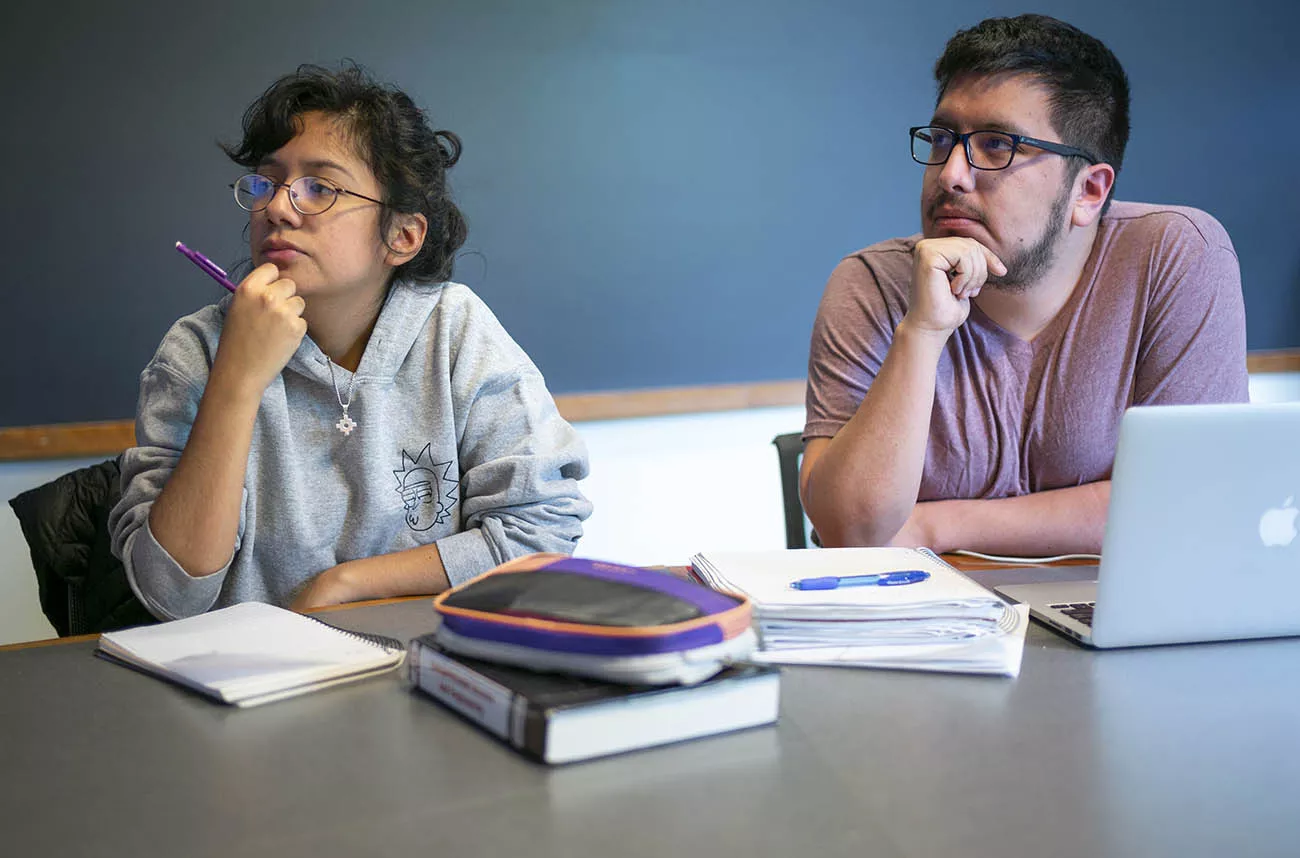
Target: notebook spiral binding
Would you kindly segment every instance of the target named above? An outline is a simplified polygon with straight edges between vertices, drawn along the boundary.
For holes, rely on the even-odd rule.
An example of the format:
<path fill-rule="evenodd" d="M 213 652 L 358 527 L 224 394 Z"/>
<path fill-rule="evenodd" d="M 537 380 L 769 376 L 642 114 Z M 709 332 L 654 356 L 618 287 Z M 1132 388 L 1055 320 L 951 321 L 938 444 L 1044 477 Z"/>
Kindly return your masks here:
<path fill-rule="evenodd" d="M 386 650 L 405 652 L 407 648 L 405 643 L 395 638 L 379 634 L 358 632 L 338 626 L 311 614 L 303 614 L 307 617 L 347 636 L 374 644 Z"/>

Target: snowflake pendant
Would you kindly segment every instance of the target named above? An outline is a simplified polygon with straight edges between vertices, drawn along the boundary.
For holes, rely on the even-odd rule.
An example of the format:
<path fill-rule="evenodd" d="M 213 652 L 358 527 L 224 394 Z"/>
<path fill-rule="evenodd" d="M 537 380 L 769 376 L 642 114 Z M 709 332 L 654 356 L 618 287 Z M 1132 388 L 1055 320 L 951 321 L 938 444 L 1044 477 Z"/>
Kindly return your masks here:
<path fill-rule="evenodd" d="M 342 417 L 335 425 L 345 436 L 350 434 L 358 425 L 348 414 L 345 409 Z"/>

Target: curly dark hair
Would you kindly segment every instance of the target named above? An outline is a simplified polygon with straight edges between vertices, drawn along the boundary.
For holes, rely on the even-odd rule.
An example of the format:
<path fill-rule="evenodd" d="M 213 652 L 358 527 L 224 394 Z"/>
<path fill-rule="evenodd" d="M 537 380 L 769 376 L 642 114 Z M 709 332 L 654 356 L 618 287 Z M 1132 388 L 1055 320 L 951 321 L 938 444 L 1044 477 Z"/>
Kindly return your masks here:
<path fill-rule="evenodd" d="M 990 18 L 951 37 L 933 70 L 938 86 L 938 101 L 955 80 L 968 75 L 989 76 L 1005 73 L 1028 74 L 1049 91 L 1051 124 L 1065 143 L 1083 149 L 1113 167 L 1118 177 L 1130 131 L 1130 96 L 1127 76 L 1117 58 L 1101 41 L 1060 20 L 1043 15 L 1027 14 L 1012 18 Z"/>
<path fill-rule="evenodd" d="M 361 67 L 348 62 L 336 72 L 317 65 L 300 65 L 296 71 L 277 80 L 247 108 L 242 120 L 243 137 L 238 145 L 219 145 L 234 162 L 248 169 L 256 169 L 264 159 L 290 141 L 301 130 L 300 115 L 317 110 L 343 121 L 361 155 L 383 188 L 384 206 L 380 222 L 381 235 L 387 236 L 394 214 L 423 214 L 429 222 L 424 245 L 413 259 L 396 268 L 392 277 L 419 282 L 441 282 L 451 278 L 456 251 L 464 244 L 468 230 L 463 216 L 451 198 L 445 172 L 459 160 L 462 149 L 459 137 L 448 130 L 432 131 L 424 114 L 406 93 L 392 86 L 380 84 Z"/>

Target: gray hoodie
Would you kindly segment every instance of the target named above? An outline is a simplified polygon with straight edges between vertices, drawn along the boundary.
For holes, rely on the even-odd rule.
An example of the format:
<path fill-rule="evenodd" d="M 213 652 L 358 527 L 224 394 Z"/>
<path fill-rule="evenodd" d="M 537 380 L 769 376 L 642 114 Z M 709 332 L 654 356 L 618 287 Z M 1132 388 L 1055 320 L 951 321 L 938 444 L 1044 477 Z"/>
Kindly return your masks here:
<path fill-rule="evenodd" d="M 262 397 L 246 471 L 240 526 L 233 556 L 222 570 L 201 578 L 190 577 L 155 539 L 147 523 L 151 507 L 175 467 L 188 438 L 216 351 L 229 297 L 176 322 L 141 375 L 135 446 L 122 460 L 123 496 L 108 520 L 115 553 L 123 560 L 132 588 L 154 615 L 168 620 L 251 599 L 287 605 L 305 582 L 338 563 L 435 543 L 453 586 L 511 558 L 535 551 L 572 552 L 592 507 L 576 485 L 588 472 L 585 447 L 574 429 L 559 415 L 539 371 L 478 297 L 462 284 L 397 284 L 390 291 L 359 365 L 348 415 L 357 423 L 349 435 L 338 429 L 352 374 L 334 365 L 335 387 L 325 355 L 308 336 Z"/>

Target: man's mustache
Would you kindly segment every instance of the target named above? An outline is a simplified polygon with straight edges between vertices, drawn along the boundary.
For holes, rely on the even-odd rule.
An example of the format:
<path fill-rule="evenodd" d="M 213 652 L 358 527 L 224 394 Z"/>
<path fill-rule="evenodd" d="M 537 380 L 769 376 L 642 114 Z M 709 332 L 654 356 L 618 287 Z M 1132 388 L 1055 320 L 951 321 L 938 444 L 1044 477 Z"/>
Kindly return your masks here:
<path fill-rule="evenodd" d="M 983 222 L 982 211 L 958 203 L 956 197 L 947 192 L 941 192 L 931 202 L 927 208 L 927 216 L 931 221 L 937 216 L 940 209 L 945 209 L 943 216 L 963 217 Z"/>

